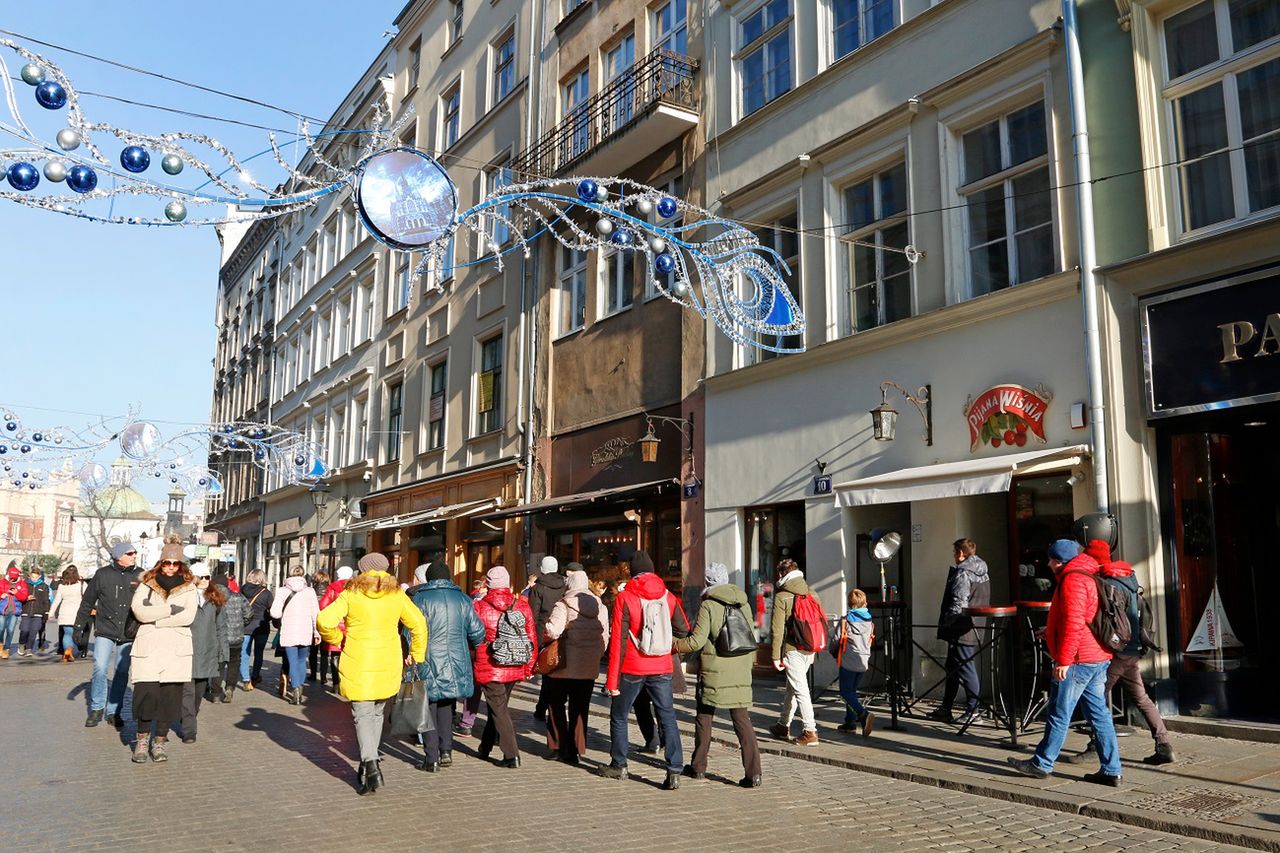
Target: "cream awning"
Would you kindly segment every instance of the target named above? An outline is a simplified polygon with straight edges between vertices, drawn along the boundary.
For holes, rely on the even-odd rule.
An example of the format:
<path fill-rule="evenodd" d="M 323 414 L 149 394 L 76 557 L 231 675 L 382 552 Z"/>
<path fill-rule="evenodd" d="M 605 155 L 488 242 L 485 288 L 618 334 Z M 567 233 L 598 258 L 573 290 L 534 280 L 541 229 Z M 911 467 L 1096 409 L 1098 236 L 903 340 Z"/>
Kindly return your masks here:
<path fill-rule="evenodd" d="M 427 522 L 442 521 L 458 517 L 468 516 L 489 510 L 497 505 L 497 499 L 487 499 L 437 507 L 432 509 L 404 514 L 364 520 L 347 526 L 347 531 L 395 528 L 410 526 Z"/>
<path fill-rule="evenodd" d="M 938 499 L 996 493 L 1008 491 L 1013 476 L 1069 468 L 1079 464 L 1090 453 L 1087 444 L 902 469 L 834 485 L 836 506 L 844 507 Z"/>

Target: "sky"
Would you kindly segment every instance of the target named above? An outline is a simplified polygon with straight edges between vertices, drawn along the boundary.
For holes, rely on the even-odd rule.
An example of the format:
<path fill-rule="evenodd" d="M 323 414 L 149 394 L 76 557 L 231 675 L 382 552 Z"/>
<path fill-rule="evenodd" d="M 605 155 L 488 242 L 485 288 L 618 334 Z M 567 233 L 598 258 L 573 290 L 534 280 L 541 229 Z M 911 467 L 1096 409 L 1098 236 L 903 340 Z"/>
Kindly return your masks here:
<path fill-rule="evenodd" d="M 211 404 L 219 243 L 213 228 L 156 228 L 92 223 L 0 199 L 0 293 L 4 306 L 4 370 L 0 372 L 0 406 L 12 409 L 27 428 L 86 427 L 98 414 L 122 418 L 133 407 L 167 435 L 183 424 L 207 422 Z M 230 0 L 105 9 L 81 0 L 59 5 L 57 14 L 36 13 L 30 5 L 6 4 L 0 15 L 0 33 L 57 63 L 80 90 L 295 131 L 297 120 L 283 113 L 224 98 L 26 41 L 36 39 L 326 120 L 381 48 L 405 0 L 368 0 L 356 5 L 325 0 Z M 190 131 L 212 135 L 243 158 L 268 148 L 267 132 L 127 105 L 83 94 L 80 103 L 88 119 L 147 133 Z M 19 81 L 14 83 L 23 118 L 43 138 L 51 140 L 66 119 L 35 104 L 33 89 Z M 117 203 L 115 214 L 160 215 L 165 199 L 147 198 Z M 268 155 L 249 171 L 265 185 L 277 183 Z M 16 77 L 23 61 L 11 49 L 0 47 L 10 75 Z M 32 195 L 70 192 L 43 179 Z M 121 144 L 112 137 L 100 139 L 104 152 L 117 157 Z M 149 499 L 162 499 L 164 487 L 138 484 Z M 156 156 L 147 176 L 167 179 Z M 0 151 L 20 142 L 0 130 Z M 13 123 L 0 97 L 0 122 Z M 177 179 L 193 187 L 189 168 Z M 112 450 L 98 460 L 108 465 L 118 452 Z M 0 169 L 12 161 L 0 155 Z"/>

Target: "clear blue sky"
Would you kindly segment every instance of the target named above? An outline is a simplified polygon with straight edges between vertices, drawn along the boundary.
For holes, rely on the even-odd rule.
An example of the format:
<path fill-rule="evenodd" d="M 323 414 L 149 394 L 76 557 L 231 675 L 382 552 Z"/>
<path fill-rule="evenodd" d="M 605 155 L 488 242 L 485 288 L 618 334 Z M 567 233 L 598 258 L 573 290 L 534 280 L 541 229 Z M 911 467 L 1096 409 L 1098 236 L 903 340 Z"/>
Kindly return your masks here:
<path fill-rule="evenodd" d="M 166 434 L 176 429 L 163 421 L 202 422 L 209 419 L 219 247 L 213 228 L 146 228 L 92 223 L 0 200 L 0 293 L 6 306 L 4 370 L 0 374 L 0 403 L 13 407 L 29 426 L 84 426 L 89 417 L 43 411 L 35 407 L 123 415 L 134 404 Z M 65 4 L 47 8 L 8 4 L 0 23 L 2 29 L 326 119 L 385 43 L 383 37 L 404 0 L 368 0 L 356 5 L 323 0 L 300 2 L 229 0 L 202 2 L 130 7 Z M 27 47 L 61 65 L 79 89 L 288 129 L 297 123 L 281 113 L 222 98 L 26 42 Z M 217 137 L 242 157 L 268 148 L 266 133 L 85 97 L 80 102 L 88 118 L 143 132 L 194 131 Z M 18 81 L 18 98 L 28 124 L 51 140 L 62 113 L 49 113 L 36 105 L 31 89 Z M 163 199 L 118 203 L 115 212 L 160 213 Z M 21 67 L 14 52 L 0 47 L 12 76 Z M 256 178 L 278 178 L 267 166 L 268 156 L 252 172 Z M 69 191 L 42 181 L 36 193 Z M 105 151 L 119 149 L 113 137 L 100 140 Z M 0 133 L 0 149 L 15 145 L 13 137 Z M 194 187 L 190 168 L 178 179 Z M 148 174 L 166 178 L 154 161 Z"/>

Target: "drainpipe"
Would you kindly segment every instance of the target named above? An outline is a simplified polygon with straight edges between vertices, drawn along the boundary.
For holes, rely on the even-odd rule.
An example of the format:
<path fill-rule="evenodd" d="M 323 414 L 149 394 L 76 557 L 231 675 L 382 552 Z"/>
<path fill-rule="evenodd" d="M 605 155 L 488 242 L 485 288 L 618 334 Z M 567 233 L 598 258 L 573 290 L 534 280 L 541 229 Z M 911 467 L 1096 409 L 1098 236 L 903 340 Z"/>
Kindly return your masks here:
<path fill-rule="evenodd" d="M 1085 341 L 1085 354 L 1090 404 L 1090 424 L 1093 449 L 1095 501 L 1098 511 L 1105 512 L 1109 509 L 1108 459 L 1099 326 L 1097 286 L 1095 278 L 1096 252 L 1091 168 L 1085 95 L 1077 15 L 1076 0 L 1062 0 L 1062 9 L 1072 121 L 1077 191 L 1080 269 Z"/>

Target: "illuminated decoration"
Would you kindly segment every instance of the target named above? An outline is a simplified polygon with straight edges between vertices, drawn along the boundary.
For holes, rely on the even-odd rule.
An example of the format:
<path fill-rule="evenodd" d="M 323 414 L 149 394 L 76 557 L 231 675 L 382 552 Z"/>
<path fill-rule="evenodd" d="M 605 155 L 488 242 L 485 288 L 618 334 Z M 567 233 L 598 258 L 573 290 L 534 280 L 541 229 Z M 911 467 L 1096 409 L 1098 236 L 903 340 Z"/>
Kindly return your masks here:
<path fill-rule="evenodd" d="M 36 489 L 47 484 L 55 471 L 74 473 L 87 493 L 95 491 L 109 484 L 108 470 L 94 458 L 118 451 L 137 477 L 158 480 L 170 487 L 179 487 L 191 495 L 216 497 L 224 489 L 218 475 L 203 462 L 225 458 L 237 462 L 242 459 L 290 484 L 314 484 L 330 472 L 317 445 L 299 433 L 273 425 L 250 422 L 185 425 L 167 439 L 155 424 L 138 418 L 136 411 L 120 418 L 102 418 L 85 428 L 49 427 L 30 430 L 11 408 L 0 411 L 0 483 L 12 488 Z"/>
<path fill-rule="evenodd" d="M 421 249 L 445 236 L 453 226 L 458 204 L 457 190 L 445 171 L 434 159 L 412 148 L 399 148 L 377 154 L 362 165 L 357 182 L 356 201 L 363 224 L 375 238 L 388 245 L 403 250 Z"/>

